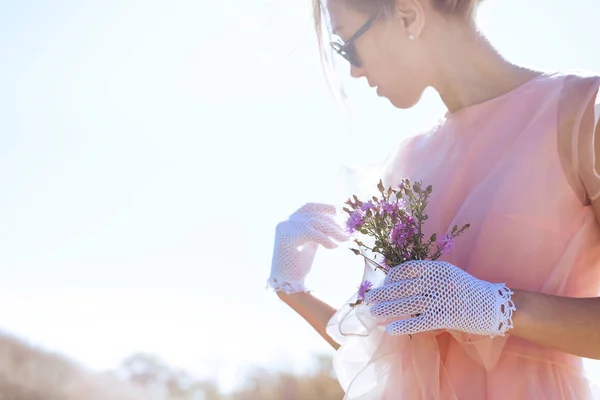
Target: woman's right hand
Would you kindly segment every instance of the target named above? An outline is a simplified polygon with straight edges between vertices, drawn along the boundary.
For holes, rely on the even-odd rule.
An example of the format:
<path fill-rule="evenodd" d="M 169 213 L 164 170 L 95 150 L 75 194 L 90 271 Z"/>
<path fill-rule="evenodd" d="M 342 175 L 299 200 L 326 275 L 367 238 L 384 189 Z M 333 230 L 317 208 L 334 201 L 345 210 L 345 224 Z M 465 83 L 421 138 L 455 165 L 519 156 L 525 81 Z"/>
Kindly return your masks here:
<path fill-rule="evenodd" d="M 336 208 L 331 205 L 316 203 L 308 203 L 291 215 L 288 220 L 280 222 L 277 226 L 272 260 L 271 273 L 267 284 L 276 291 L 281 291 L 288 294 L 307 291 L 304 285 L 306 277 L 310 271 L 319 244 L 328 249 L 335 248 L 339 245 L 333 241 L 342 242 L 348 240 L 350 236 L 335 222 Z"/>

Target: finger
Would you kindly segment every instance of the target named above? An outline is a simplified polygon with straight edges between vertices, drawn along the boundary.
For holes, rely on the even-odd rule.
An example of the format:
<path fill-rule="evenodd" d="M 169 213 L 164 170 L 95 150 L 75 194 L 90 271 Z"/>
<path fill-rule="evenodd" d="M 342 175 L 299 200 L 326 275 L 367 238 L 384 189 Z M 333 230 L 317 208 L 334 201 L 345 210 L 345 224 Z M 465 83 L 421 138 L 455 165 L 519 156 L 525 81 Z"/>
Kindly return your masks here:
<path fill-rule="evenodd" d="M 416 278 L 422 275 L 427 271 L 429 267 L 429 263 L 425 261 L 416 261 L 409 261 L 396 266 L 391 269 L 388 273 L 383 283 L 386 284 L 412 278 Z"/>
<path fill-rule="evenodd" d="M 415 296 L 404 299 L 378 304 L 372 307 L 370 311 L 374 316 L 381 317 L 406 316 L 409 315 L 421 314 L 429 309 L 431 302 L 430 298 L 423 296 Z"/>
<path fill-rule="evenodd" d="M 389 334 L 394 335 L 401 335 L 414 334 L 428 331 L 440 328 L 437 326 L 429 319 L 426 313 L 415 317 L 407 319 L 396 321 L 391 323 L 386 326 L 386 330 Z"/>
<path fill-rule="evenodd" d="M 298 209 L 290 218 L 291 218 L 295 215 L 310 213 L 333 215 L 336 215 L 337 213 L 336 207 L 332 205 L 320 203 L 307 203 Z"/>
<path fill-rule="evenodd" d="M 313 243 L 320 244 L 329 249 L 339 247 L 330 237 L 329 234 L 334 234 L 337 239 L 342 237 L 342 232 L 336 232 L 334 226 L 328 226 L 326 222 L 320 222 L 312 220 L 288 220 L 277 223 L 276 230 L 276 236 L 278 239 L 278 245 L 285 247 L 296 247 L 301 246 L 307 243 Z"/>
<path fill-rule="evenodd" d="M 423 289 L 425 289 L 422 285 L 422 280 L 418 279 L 408 279 L 398 282 L 390 283 L 368 291 L 365 297 L 365 302 L 373 304 L 376 303 L 382 303 L 405 298 L 423 293 Z"/>
<path fill-rule="evenodd" d="M 333 241 L 329 236 L 319 230 L 315 229 L 310 229 L 300 233 L 300 237 L 298 239 L 298 245 L 303 245 L 306 243 L 314 243 L 319 244 L 328 249 L 338 248 L 338 244 Z"/>
<path fill-rule="evenodd" d="M 325 216 L 322 216 L 310 219 L 310 223 L 313 228 L 318 230 L 322 232 L 328 236 L 339 242 L 343 242 L 349 240 L 349 235 L 335 222 L 333 218 Z"/>

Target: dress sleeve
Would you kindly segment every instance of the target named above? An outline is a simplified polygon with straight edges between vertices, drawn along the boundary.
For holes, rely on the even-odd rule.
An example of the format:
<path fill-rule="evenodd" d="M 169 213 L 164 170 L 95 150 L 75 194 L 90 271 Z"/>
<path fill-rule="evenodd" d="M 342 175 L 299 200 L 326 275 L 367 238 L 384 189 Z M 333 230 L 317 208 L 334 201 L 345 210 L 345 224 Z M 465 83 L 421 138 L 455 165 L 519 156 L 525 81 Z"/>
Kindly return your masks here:
<path fill-rule="evenodd" d="M 580 150 L 580 173 L 589 201 L 593 202 L 600 199 L 600 175 L 597 168 L 599 160 L 595 159 L 597 155 L 600 156 L 600 130 L 598 122 L 600 118 L 600 93 L 596 87 L 590 112 L 589 118 L 592 122 L 584 128 L 580 135 L 581 144 L 579 144 Z"/>
<path fill-rule="evenodd" d="M 558 142 L 559 153 L 566 177 L 583 204 L 589 205 L 593 201 L 600 199 L 600 175 L 596 168 L 596 154 L 600 154 L 600 130 L 598 122 L 600 118 L 600 76 L 571 76 L 566 79 L 559 99 L 558 120 Z"/>

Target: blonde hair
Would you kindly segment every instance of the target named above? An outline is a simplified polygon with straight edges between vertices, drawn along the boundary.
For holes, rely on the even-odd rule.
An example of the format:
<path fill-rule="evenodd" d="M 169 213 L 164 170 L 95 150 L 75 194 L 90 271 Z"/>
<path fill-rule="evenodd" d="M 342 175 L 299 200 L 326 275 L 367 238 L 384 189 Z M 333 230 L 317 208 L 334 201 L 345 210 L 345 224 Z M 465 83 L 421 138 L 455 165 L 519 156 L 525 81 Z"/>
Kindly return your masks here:
<path fill-rule="evenodd" d="M 317 36 L 321 63 L 324 68 L 327 82 L 330 86 L 334 81 L 332 78 L 332 72 L 328 60 L 326 51 L 327 47 L 324 47 L 324 25 L 327 20 L 323 17 L 327 14 L 325 0 L 313 0 L 313 15 L 315 28 Z M 468 20 L 472 19 L 478 6 L 483 0 L 430 0 L 436 10 L 443 14 Z M 397 3 L 403 0 L 342 0 L 351 8 L 357 11 L 370 15 L 378 15 L 383 18 L 392 14 L 397 7 Z M 340 95 L 344 97 L 340 87 L 336 85 Z M 328 35 L 331 31 L 327 29 Z"/>
<path fill-rule="evenodd" d="M 432 0 L 435 8 L 443 13 L 457 15 L 469 18 L 473 16 L 475 12 L 477 7 L 481 2 L 483 0 Z"/>

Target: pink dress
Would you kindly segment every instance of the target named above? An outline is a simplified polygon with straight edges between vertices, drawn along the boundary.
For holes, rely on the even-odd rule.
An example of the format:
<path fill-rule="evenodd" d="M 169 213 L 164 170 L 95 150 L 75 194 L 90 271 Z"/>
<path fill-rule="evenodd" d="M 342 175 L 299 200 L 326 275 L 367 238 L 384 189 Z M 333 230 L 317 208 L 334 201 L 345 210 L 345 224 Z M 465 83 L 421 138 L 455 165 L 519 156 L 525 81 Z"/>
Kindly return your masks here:
<path fill-rule="evenodd" d="M 383 179 L 386 185 L 396 185 L 404 177 L 433 185 L 434 191 L 429 206 L 425 234 L 446 232 L 450 226 L 471 223 L 471 227 L 457 239 L 453 253 L 443 258 L 478 278 L 516 288 L 563 296 L 578 297 L 598 296 L 600 287 L 600 227 L 589 203 L 600 198 L 600 177 L 595 170 L 593 133 L 600 113 L 597 98 L 600 77 L 591 75 L 554 73 L 541 75 L 499 97 L 446 116 L 433 130 L 410 138 L 388 161 Z M 342 345 L 333 360 L 337 375 L 349 399 L 474 399 L 505 400 L 558 399 L 581 400 L 593 398 L 580 358 L 507 335 L 493 339 L 454 331 L 440 330 L 414 335 L 412 340 L 405 336 L 390 337 L 380 325 L 371 330 L 361 327 L 360 319 L 345 305 L 329 322 L 328 333 Z"/>

